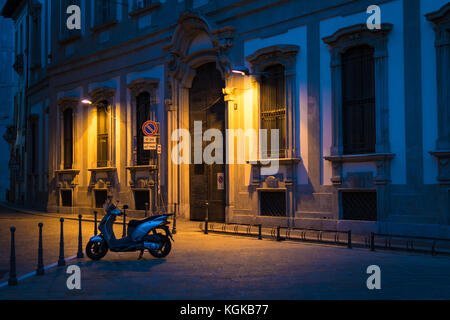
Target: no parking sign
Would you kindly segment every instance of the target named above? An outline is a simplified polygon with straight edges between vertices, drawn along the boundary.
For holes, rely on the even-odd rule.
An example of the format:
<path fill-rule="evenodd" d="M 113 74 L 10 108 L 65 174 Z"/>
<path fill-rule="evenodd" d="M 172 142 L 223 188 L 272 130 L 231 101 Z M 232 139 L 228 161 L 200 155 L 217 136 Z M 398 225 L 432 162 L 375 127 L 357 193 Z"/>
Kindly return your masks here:
<path fill-rule="evenodd" d="M 220 190 L 224 190 L 224 173 L 217 173 L 217 189 Z"/>
<path fill-rule="evenodd" d="M 143 124 L 142 129 L 143 134 L 147 136 L 152 136 L 157 134 L 158 132 L 159 127 L 159 123 L 150 120 L 148 121 L 147 121 Z"/>

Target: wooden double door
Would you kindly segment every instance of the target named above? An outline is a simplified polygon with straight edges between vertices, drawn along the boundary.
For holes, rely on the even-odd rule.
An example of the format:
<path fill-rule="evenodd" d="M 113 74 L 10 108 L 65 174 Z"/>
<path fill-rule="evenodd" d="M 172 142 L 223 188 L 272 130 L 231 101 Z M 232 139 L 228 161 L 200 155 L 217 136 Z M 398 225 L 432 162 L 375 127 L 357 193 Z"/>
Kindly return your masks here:
<path fill-rule="evenodd" d="M 192 85 L 189 91 L 189 126 L 191 137 L 191 162 L 189 171 L 190 175 L 190 216 L 191 220 L 204 220 L 206 215 L 206 203 L 208 203 L 208 221 L 225 222 L 226 189 L 225 184 L 225 105 L 222 89 L 225 85 L 220 73 L 216 68 L 215 63 L 208 63 L 197 68 L 197 72 Z M 202 137 L 207 129 L 217 129 L 222 132 L 223 158 L 221 163 L 206 164 L 203 157 L 201 163 L 194 163 L 194 151 L 195 146 L 194 141 L 194 121 L 201 121 L 202 127 Z M 212 142 L 201 139 L 202 143 L 202 155 L 206 146 Z"/>

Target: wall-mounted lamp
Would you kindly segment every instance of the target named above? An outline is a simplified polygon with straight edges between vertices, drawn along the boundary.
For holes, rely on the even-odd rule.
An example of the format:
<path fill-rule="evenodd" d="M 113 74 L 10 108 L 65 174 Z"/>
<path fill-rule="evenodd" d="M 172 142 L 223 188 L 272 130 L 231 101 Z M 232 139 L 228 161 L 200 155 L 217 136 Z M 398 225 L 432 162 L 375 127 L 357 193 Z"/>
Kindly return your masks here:
<path fill-rule="evenodd" d="M 93 102 L 89 99 L 85 98 L 84 97 L 81 101 L 82 104 L 87 104 L 91 105 L 92 103 Z"/>
<path fill-rule="evenodd" d="M 243 75 L 243 76 L 251 74 L 249 72 L 249 69 L 245 66 L 235 66 L 232 70 L 233 73 Z"/>

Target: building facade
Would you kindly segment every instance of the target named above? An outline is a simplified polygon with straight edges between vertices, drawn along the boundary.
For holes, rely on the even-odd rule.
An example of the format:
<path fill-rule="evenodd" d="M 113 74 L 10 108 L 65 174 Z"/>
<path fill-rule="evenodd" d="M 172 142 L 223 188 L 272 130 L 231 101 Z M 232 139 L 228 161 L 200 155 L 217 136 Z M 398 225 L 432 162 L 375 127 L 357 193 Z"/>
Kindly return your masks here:
<path fill-rule="evenodd" d="M 207 211 L 210 220 L 243 223 L 351 230 L 359 234 L 371 231 L 450 237 L 449 163 L 450 151 L 449 71 L 450 37 L 450 3 L 444 0 L 312 1 L 207 1 L 112 1 L 94 0 L 36 1 L 7 1 L 2 14 L 14 18 L 17 32 L 23 18 L 28 20 L 30 57 L 26 56 L 27 77 L 18 82 L 28 92 L 21 106 L 24 131 L 17 130 L 16 149 L 24 155 L 18 167 L 24 178 L 15 184 L 15 199 L 42 204 L 50 211 L 85 212 L 101 206 L 109 195 L 135 212 L 166 210 L 192 220 L 204 220 Z M 242 162 L 235 161 L 242 147 L 261 144 L 262 137 L 240 139 L 232 135 L 240 130 L 247 132 L 261 129 L 278 133 L 277 145 L 268 152 L 244 152 Z M 214 140 L 207 132 L 220 133 L 227 138 L 220 142 L 225 148 L 223 153 L 214 155 L 218 162 L 211 164 L 196 161 L 196 142 L 206 150 Z M 148 120 L 159 123 L 156 141 L 161 150 L 143 150 L 146 139 L 142 126 Z M 81 7 L 81 29 L 71 29 L 67 27 L 69 5 Z M 371 5 L 377 5 L 382 20 L 376 28 L 367 28 Z M 265 174 L 269 155 L 280 167 L 275 173 Z M 183 161 L 174 161 L 174 155 L 182 156 Z"/>
<path fill-rule="evenodd" d="M 14 78 L 14 72 L 11 66 L 13 65 L 14 59 L 13 25 L 11 20 L 1 17 L 0 18 L 0 28 L 1 32 L 0 39 L 0 97 L 2 97 L 2 103 L 0 107 L 0 137 L 4 137 L 0 141 L 0 150 L 9 150 L 9 146 L 8 141 L 10 134 L 13 130 L 11 125 L 13 120 L 13 97 L 14 87 L 16 82 Z M 0 155 L 0 201 L 5 201 L 9 195 L 10 178 L 9 169 L 9 152 L 5 152 Z M 0 7 L 3 7 L 5 1 L 3 0 L 0 3 Z"/>

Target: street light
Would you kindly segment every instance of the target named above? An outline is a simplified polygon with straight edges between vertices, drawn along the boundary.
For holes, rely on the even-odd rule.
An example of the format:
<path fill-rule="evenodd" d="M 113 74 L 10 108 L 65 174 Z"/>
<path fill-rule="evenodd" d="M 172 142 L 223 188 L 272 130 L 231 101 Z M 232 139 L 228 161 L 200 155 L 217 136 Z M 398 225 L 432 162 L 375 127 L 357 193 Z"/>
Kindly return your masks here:
<path fill-rule="evenodd" d="M 84 97 L 81 101 L 82 104 L 87 104 L 91 105 L 92 103 L 93 102 L 89 99 L 85 98 Z"/>
<path fill-rule="evenodd" d="M 232 70 L 233 73 L 242 75 L 243 76 L 251 74 L 249 73 L 249 69 L 245 66 L 235 66 Z"/>

